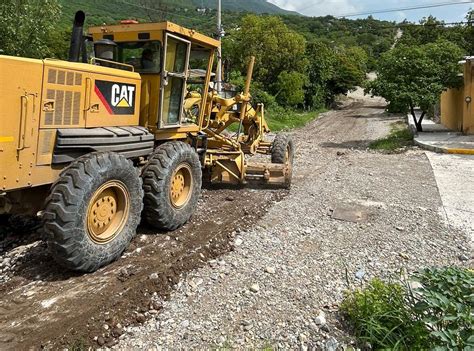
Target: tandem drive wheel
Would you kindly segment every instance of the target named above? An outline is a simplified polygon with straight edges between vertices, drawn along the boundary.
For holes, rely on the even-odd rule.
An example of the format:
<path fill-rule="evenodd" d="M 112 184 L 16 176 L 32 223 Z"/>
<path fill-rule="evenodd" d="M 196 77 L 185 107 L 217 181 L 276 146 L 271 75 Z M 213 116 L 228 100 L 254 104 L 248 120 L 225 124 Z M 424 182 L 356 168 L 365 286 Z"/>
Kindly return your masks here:
<path fill-rule="evenodd" d="M 58 179 L 53 185 L 46 203 L 44 214 L 44 230 L 47 236 L 48 247 L 54 259 L 60 264 L 70 269 L 87 272 L 94 271 L 119 257 L 128 246 L 135 233 L 140 220 L 140 216 L 142 209 L 143 190 L 138 171 L 128 159 L 115 153 L 105 152 L 87 154 L 76 160 L 63 171 Z"/>
<path fill-rule="evenodd" d="M 144 217 L 149 224 L 158 229 L 170 230 L 174 230 L 186 223 L 195 211 L 201 190 L 202 178 L 201 164 L 197 152 L 189 145 L 180 141 L 171 141 L 159 146 L 149 160 L 142 173 L 143 182 L 143 186 L 145 194 L 144 201 Z"/>

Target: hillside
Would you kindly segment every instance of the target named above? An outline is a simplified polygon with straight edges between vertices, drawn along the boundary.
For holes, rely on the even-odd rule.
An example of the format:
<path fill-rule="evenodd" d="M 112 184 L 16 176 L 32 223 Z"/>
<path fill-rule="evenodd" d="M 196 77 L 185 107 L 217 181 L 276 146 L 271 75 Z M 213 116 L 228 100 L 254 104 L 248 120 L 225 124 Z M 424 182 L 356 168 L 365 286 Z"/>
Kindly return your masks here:
<path fill-rule="evenodd" d="M 88 25 L 95 25 L 105 23 L 113 23 L 121 19 L 134 18 L 144 21 L 157 21 L 168 20 L 182 25 L 199 29 L 209 34 L 214 31 L 216 0 L 163 0 L 159 1 L 147 0 L 110 0 L 106 1 L 84 0 L 59 0 L 63 9 L 62 24 L 69 25 L 72 17 L 77 10 L 82 10 L 86 12 Z M 246 12 L 276 14 L 296 14 L 289 11 L 284 10 L 264 0 L 248 0 L 244 2 L 239 0 L 223 0 L 222 5 L 223 7 L 224 17 L 233 17 L 240 12 Z M 198 12 L 198 8 L 205 8 L 204 12 Z"/>
<path fill-rule="evenodd" d="M 239 11 L 259 13 L 276 14 L 297 14 L 297 13 L 285 10 L 275 5 L 264 0 L 248 0 L 244 1 L 238 0 L 223 0 L 222 3 L 223 9 L 227 11 Z M 213 8 L 216 8 L 216 0 L 193 0 L 193 3 L 197 6 L 201 6 Z"/>

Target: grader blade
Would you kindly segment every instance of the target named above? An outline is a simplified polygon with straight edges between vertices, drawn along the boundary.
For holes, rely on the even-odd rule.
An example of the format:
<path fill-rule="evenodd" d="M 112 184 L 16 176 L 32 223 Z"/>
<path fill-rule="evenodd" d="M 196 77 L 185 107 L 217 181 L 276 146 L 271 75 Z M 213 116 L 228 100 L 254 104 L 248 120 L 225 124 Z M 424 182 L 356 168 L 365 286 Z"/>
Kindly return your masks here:
<path fill-rule="evenodd" d="M 254 184 L 283 187 L 289 187 L 291 183 L 291 165 L 287 164 L 269 163 L 249 163 L 246 168 L 245 181 L 250 184 Z"/>

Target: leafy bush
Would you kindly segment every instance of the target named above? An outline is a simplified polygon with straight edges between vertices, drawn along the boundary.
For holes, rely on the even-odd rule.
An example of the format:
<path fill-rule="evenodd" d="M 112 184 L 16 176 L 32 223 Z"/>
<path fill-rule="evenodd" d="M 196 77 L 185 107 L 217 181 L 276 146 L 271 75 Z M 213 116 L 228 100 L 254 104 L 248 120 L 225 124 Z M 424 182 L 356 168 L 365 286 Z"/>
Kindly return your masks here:
<path fill-rule="evenodd" d="M 430 334 L 433 345 L 449 349 L 455 348 L 464 349 L 474 348 L 474 272 L 470 270 L 448 267 L 450 268 L 432 269 L 427 269 L 414 275 L 414 279 L 418 281 L 421 285 L 414 297 L 421 296 L 421 298 L 417 298 L 412 308 L 415 315 L 422 317 Z"/>
<path fill-rule="evenodd" d="M 377 279 L 372 280 L 366 288 L 348 293 L 341 306 L 341 310 L 353 326 L 356 336 L 363 342 L 370 343 L 374 349 L 414 350 L 421 349 L 456 349 L 471 350 L 474 346 L 474 290 L 474 271 L 460 268 L 448 267 L 450 268 L 427 269 L 413 274 L 410 279 L 418 281 L 421 287 L 413 289 L 406 282 L 398 283 L 387 283 Z"/>

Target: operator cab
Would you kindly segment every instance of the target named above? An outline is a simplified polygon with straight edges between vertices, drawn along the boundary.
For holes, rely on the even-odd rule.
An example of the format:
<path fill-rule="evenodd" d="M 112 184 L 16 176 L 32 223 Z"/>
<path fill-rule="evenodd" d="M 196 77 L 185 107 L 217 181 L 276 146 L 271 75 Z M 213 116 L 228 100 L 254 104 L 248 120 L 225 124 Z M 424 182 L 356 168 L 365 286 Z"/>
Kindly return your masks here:
<path fill-rule="evenodd" d="M 169 133 L 178 132 L 194 132 L 202 129 L 204 112 L 199 107 L 205 105 L 206 96 L 209 90 L 209 82 L 212 76 L 212 66 L 215 50 L 220 43 L 213 39 L 168 22 L 160 23 L 141 23 L 127 21 L 118 25 L 95 27 L 90 27 L 89 32 L 95 41 L 94 50 L 99 63 L 102 54 L 107 54 L 105 60 L 119 63 L 123 69 L 129 69 L 139 73 L 142 78 L 140 112 L 140 124 L 145 126 L 152 130 L 157 130 L 169 129 Z"/>

